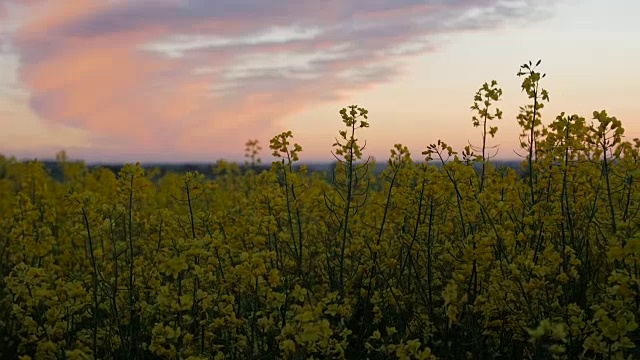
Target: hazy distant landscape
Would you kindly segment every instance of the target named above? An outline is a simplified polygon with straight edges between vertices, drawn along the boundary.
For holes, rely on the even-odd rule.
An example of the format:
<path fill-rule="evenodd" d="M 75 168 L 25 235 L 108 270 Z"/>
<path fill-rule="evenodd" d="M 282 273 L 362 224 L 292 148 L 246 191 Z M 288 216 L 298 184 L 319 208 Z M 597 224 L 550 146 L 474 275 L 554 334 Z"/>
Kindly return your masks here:
<path fill-rule="evenodd" d="M 215 177 L 215 172 L 216 163 L 185 163 L 184 164 L 174 163 L 165 164 L 159 163 L 141 163 L 143 169 L 150 171 L 157 169 L 157 177 L 161 177 L 168 173 L 184 174 L 188 172 L 197 172 L 202 174 L 211 179 Z M 302 165 L 306 166 L 310 172 L 324 173 L 328 176 L 335 167 L 336 163 L 330 163 L 305 163 L 297 165 L 298 167 Z M 41 161 L 44 166 L 54 179 L 59 180 L 63 180 L 63 168 L 57 161 Z M 519 172 L 522 170 L 522 161 L 508 161 L 494 160 L 493 163 L 495 167 L 508 167 Z M 86 167 L 90 170 L 100 168 L 104 168 L 116 173 L 126 164 L 115 164 L 87 164 Z M 264 164 L 251 167 L 241 163 L 237 164 L 240 171 L 244 172 L 250 169 L 255 172 L 269 171 L 271 164 Z M 385 163 L 386 162 L 378 163 L 371 167 L 373 174 L 378 175 L 389 166 Z M 434 161 L 431 164 L 436 167 L 441 167 L 439 163 Z"/>

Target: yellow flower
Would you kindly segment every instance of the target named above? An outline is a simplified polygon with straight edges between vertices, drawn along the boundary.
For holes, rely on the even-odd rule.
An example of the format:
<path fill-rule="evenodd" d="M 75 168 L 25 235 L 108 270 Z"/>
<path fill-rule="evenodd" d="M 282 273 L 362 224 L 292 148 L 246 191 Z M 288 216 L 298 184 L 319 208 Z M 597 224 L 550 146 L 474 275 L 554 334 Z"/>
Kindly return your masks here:
<path fill-rule="evenodd" d="M 285 354 L 286 355 L 290 355 L 296 352 L 296 347 L 295 343 L 291 340 L 290 339 L 286 339 L 280 343 L 280 348 Z"/>

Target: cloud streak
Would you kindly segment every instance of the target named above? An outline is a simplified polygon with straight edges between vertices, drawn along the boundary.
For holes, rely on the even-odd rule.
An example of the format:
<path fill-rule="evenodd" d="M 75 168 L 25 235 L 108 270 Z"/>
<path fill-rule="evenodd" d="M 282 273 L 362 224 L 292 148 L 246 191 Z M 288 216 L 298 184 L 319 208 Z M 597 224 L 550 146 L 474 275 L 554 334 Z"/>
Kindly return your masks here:
<path fill-rule="evenodd" d="M 489 29 L 514 21 L 534 21 L 544 14 L 550 1 L 518 0 L 397 0 L 313 1 L 275 0 L 267 3 L 259 0 L 145 0 L 123 1 L 89 0 L 19 0 L 27 15 L 11 36 L 11 41 L 21 60 L 19 78 L 30 94 L 30 106 L 44 121 L 86 131 L 92 138 L 94 149 L 108 153 L 165 154 L 169 152 L 191 156 L 217 152 L 230 147 L 239 148 L 247 138 L 271 134 L 279 130 L 277 121 L 323 101 L 340 99 L 350 92 L 392 80 L 398 74 L 401 58 L 435 50 L 439 34 Z"/>

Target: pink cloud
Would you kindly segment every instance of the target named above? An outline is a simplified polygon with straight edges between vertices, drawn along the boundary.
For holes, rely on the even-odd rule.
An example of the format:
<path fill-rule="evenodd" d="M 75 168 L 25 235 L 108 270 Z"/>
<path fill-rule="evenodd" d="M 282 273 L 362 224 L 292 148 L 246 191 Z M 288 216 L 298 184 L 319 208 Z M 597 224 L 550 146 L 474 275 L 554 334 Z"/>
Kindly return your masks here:
<path fill-rule="evenodd" d="M 398 72 L 399 46 L 425 42 L 425 36 L 445 31 L 456 31 L 448 26 L 472 7 L 499 8 L 503 2 L 462 0 L 442 1 L 434 7 L 416 0 L 356 1 L 348 4 L 335 0 L 321 2 L 275 1 L 267 8 L 258 0 L 224 0 L 112 2 L 101 0 L 54 0 L 33 5 L 33 13 L 12 37 L 22 59 L 20 79 L 31 94 L 31 106 L 44 121 L 83 129 L 94 137 L 96 151 L 103 150 L 105 154 L 161 154 L 172 152 L 196 156 L 234 147 L 240 150 L 244 139 L 260 136 L 268 137 L 279 131 L 278 121 L 326 99 L 335 99 L 347 92 L 391 80 Z M 432 50 L 428 45 L 408 53 Z M 509 21 L 508 13 L 500 20 Z"/>

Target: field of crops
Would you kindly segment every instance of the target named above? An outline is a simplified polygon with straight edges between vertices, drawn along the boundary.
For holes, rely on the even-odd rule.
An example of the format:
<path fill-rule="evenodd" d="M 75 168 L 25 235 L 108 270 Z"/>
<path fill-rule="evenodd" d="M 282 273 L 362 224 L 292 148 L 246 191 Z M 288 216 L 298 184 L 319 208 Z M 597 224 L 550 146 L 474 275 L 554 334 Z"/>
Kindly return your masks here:
<path fill-rule="evenodd" d="M 302 149 L 289 131 L 272 138 L 269 148 L 277 158 L 268 171 L 252 171 L 260 155 L 258 142 L 247 142 L 247 167 L 219 162 L 214 180 L 194 172 L 153 177 L 138 165 L 126 165 L 117 174 L 60 159 L 64 180 L 54 180 L 41 163 L 0 158 L 0 359 L 8 359 L 430 359 L 634 359 L 640 338 L 637 321 L 640 308 L 640 140 L 625 141 L 621 122 L 604 111 L 593 112 L 593 119 L 563 114 L 543 122 L 541 111 L 549 98 L 536 63 L 521 66 L 522 88 L 529 101 L 519 112 L 523 172 L 494 167 L 489 160 L 498 126 L 503 114 L 497 107 L 502 92 L 495 80 L 482 86 L 473 98 L 473 125 L 481 131 L 476 145 L 457 152 L 441 140 L 429 146 L 417 157 L 400 144 L 391 149 L 387 167 L 379 176 L 372 173 L 365 145 L 368 111 L 355 105 L 342 110 L 336 119 L 337 139 L 332 150 L 339 163 L 329 180 L 298 165 Z M 417 160 L 440 161 L 439 168 Z"/>

